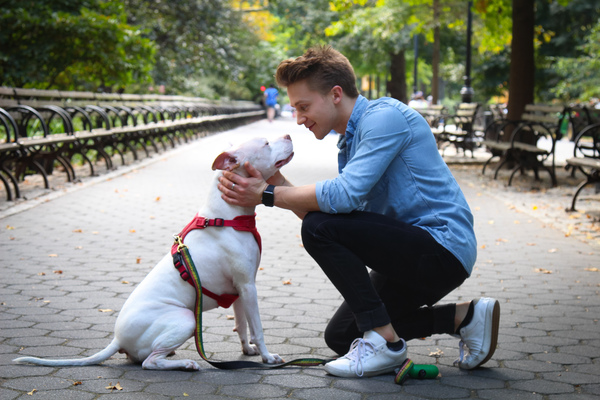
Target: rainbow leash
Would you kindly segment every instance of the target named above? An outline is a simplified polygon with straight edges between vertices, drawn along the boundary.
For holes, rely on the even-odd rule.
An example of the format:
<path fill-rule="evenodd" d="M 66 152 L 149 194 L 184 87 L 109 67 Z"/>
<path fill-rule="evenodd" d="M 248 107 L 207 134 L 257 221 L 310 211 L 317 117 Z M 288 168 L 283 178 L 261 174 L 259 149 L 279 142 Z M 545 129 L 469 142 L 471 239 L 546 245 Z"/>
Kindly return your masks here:
<path fill-rule="evenodd" d="M 331 361 L 317 358 L 303 358 L 294 360 L 280 364 L 266 364 L 249 361 L 212 361 L 206 356 L 202 339 L 202 311 L 203 307 L 202 294 L 202 287 L 199 275 L 188 249 L 186 245 L 182 243 L 179 237 L 175 237 L 178 244 L 178 251 L 196 289 L 196 298 L 194 310 L 196 317 L 196 325 L 194 335 L 196 348 L 202 359 L 217 368 L 226 370 L 250 368 L 275 369 L 292 365 L 305 367 L 323 365 Z"/>

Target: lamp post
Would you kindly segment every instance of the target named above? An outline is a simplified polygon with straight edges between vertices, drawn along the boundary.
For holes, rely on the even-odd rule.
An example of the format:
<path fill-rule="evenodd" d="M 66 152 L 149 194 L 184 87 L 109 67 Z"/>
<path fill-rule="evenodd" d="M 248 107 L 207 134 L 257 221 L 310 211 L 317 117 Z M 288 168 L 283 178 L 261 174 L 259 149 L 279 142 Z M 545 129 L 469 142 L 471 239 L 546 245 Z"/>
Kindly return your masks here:
<path fill-rule="evenodd" d="M 464 85 L 460 92 L 463 103 L 468 103 L 472 102 L 474 91 L 471 85 L 471 53 L 472 19 L 472 1 L 468 1 L 467 35 L 466 58 L 465 74 L 464 79 Z"/>
<path fill-rule="evenodd" d="M 417 92 L 418 88 L 418 41 L 418 37 L 415 33 L 414 38 L 414 70 L 413 74 L 414 76 L 413 93 L 413 97 L 416 92 Z"/>

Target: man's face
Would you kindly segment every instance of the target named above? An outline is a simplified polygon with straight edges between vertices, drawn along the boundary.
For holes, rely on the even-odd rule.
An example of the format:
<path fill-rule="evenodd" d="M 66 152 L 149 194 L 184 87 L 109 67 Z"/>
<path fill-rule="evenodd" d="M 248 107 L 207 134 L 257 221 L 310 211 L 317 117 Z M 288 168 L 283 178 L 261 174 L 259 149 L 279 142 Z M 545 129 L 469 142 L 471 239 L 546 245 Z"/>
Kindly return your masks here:
<path fill-rule="evenodd" d="M 287 87 L 288 95 L 291 105 L 296 109 L 297 121 L 297 125 L 303 125 L 311 131 L 317 139 L 321 140 L 335 127 L 337 114 L 334 97 L 331 93 L 324 95 L 317 91 L 310 89 L 306 80 L 291 84 Z"/>

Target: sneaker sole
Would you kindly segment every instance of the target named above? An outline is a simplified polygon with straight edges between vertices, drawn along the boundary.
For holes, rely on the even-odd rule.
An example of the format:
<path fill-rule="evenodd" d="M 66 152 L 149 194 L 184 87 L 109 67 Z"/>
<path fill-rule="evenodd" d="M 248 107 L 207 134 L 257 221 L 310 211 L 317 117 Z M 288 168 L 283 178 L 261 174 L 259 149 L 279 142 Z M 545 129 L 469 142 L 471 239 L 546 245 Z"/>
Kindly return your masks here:
<path fill-rule="evenodd" d="M 500 305 L 498 301 L 499 300 L 495 300 L 493 304 L 492 317 L 491 336 L 491 340 L 489 350 L 487 356 L 479 363 L 473 368 L 475 368 L 487 362 L 493 355 L 496 349 L 498 336 L 500 315 Z"/>

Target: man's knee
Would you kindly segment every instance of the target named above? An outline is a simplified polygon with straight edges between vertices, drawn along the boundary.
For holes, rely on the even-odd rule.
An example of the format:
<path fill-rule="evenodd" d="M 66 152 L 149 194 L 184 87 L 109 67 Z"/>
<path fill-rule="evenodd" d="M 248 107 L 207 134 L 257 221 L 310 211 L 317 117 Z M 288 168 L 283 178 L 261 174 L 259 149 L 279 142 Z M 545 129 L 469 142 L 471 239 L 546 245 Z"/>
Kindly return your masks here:
<path fill-rule="evenodd" d="M 311 212 L 306 214 L 303 220 L 301 230 L 301 234 L 304 246 L 310 246 L 316 235 L 318 227 L 326 214 L 319 212 Z"/>

